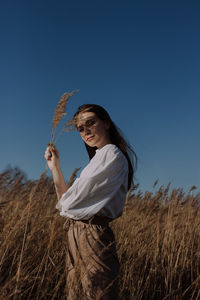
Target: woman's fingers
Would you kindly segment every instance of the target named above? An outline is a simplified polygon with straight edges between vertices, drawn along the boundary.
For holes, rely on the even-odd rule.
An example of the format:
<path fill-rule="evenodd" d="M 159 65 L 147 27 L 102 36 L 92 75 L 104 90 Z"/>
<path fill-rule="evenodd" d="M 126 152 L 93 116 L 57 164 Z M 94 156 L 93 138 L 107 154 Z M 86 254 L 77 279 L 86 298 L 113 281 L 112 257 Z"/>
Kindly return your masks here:
<path fill-rule="evenodd" d="M 52 152 L 58 157 L 59 157 L 59 153 L 57 149 L 54 144 L 50 143 L 48 145 L 52 154 Z"/>
<path fill-rule="evenodd" d="M 47 147 L 45 151 L 45 156 L 44 154 L 45 159 L 49 160 L 50 158 L 51 160 L 52 155 L 52 151 L 50 147 Z"/>
<path fill-rule="evenodd" d="M 50 146 L 46 148 L 45 154 L 44 156 L 46 160 L 51 160 L 52 156 L 53 156 L 55 155 L 58 159 L 59 157 L 59 153 L 54 144 L 47 144 Z"/>

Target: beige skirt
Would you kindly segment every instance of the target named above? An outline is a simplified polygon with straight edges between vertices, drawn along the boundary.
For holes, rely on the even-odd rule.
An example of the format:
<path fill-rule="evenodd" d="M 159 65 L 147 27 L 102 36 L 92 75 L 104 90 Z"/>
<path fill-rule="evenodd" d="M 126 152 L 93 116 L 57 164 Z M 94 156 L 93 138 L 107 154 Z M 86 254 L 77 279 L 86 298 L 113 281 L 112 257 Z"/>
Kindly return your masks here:
<path fill-rule="evenodd" d="M 85 300 L 89 299 L 94 300 L 118 300 L 118 286 L 119 264 L 116 252 L 115 241 L 114 235 L 110 227 L 106 218 L 96 217 L 88 221 L 77 221 L 70 219 L 67 221 L 64 227 L 67 232 L 67 253 L 66 258 L 67 300 L 73 300 L 80 299 L 80 297 Z"/>

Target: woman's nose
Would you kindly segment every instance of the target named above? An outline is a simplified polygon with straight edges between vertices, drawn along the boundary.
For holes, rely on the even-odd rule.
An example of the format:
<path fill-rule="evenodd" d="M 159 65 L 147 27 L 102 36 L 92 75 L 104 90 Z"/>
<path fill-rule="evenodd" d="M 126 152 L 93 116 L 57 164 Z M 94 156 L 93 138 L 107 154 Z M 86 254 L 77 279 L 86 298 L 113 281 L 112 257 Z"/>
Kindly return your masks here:
<path fill-rule="evenodd" d="M 90 134 L 91 132 L 91 131 L 89 127 L 85 127 L 84 132 L 86 134 Z"/>

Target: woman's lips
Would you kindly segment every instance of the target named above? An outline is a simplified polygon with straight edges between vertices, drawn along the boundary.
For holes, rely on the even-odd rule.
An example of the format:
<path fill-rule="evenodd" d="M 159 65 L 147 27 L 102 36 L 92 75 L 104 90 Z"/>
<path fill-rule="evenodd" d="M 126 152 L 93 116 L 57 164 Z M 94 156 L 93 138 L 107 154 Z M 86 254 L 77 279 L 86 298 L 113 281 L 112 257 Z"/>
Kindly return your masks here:
<path fill-rule="evenodd" d="M 95 136 L 90 136 L 92 137 L 88 137 L 87 140 L 88 141 L 92 140 L 94 137 Z"/>

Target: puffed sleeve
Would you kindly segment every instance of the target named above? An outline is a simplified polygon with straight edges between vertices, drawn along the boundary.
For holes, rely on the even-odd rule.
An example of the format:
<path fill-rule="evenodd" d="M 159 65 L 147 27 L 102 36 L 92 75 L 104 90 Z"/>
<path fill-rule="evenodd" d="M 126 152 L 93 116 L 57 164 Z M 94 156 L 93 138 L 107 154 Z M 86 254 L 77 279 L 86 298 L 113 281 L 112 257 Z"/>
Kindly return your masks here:
<path fill-rule="evenodd" d="M 102 210 L 107 211 L 110 217 L 115 217 L 116 215 L 120 215 L 121 209 L 124 204 L 127 188 L 128 164 L 126 158 L 118 148 L 112 148 L 107 151 L 100 152 L 91 160 L 89 165 L 84 169 L 79 178 L 76 179 L 74 183 L 67 192 L 63 194 L 56 208 L 60 210 L 60 215 L 78 220 L 79 219 L 88 219 Z"/>

